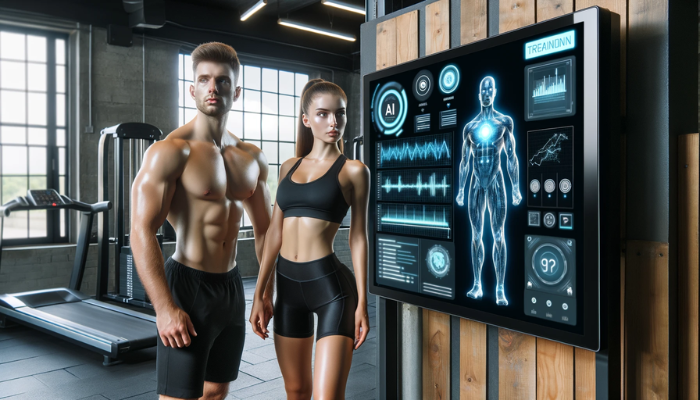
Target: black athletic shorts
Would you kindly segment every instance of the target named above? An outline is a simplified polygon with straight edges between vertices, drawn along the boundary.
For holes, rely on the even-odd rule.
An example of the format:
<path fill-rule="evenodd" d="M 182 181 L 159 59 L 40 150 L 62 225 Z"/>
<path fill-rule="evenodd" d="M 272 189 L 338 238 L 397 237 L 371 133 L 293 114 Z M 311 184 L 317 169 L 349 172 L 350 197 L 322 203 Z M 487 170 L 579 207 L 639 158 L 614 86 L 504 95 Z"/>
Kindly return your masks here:
<path fill-rule="evenodd" d="M 237 377 L 244 345 L 245 333 L 245 301 L 242 280 L 237 267 L 226 273 L 211 273 L 190 268 L 170 258 L 165 263 L 165 273 L 175 304 L 188 313 L 198 336 L 191 336 L 191 346 L 179 348 L 165 347 L 159 337 L 157 341 L 157 393 L 178 398 L 197 398 L 202 396 L 204 381 L 221 383 L 234 381 Z"/>
<path fill-rule="evenodd" d="M 314 322 L 313 313 L 317 313 L 318 321 L 316 340 L 333 335 L 340 335 L 355 339 L 355 313 L 358 302 L 357 288 L 355 278 L 348 268 L 339 261 L 334 253 L 322 258 L 307 262 L 293 262 L 279 256 L 277 266 L 277 296 L 274 308 L 274 332 L 281 336 L 293 338 L 307 338 L 314 335 Z"/>

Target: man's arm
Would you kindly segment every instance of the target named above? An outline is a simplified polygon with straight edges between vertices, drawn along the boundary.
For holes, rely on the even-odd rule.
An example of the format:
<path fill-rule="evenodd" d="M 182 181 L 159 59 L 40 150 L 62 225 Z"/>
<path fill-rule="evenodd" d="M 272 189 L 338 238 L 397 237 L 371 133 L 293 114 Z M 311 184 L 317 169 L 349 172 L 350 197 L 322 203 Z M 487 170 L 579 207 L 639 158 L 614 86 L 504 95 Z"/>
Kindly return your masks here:
<path fill-rule="evenodd" d="M 507 157 L 507 163 L 508 171 L 512 186 L 513 205 L 518 205 L 522 198 L 519 186 L 519 166 L 517 156 L 515 150 L 515 142 L 513 132 L 513 120 L 509 117 L 505 117 L 504 124 L 506 128 L 505 143 L 505 149 Z"/>
<path fill-rule="evenodd" d="M 188 315 L 178 307 L 173 300 L 165 277 L 163 257 L 156 236 L 157 231 L 167 217 L 176 187 L 177 179 L 181 176 L 189 154 L 189 148 L 184 141 L 165 140 L 157 142 L 151 146 L 145 154 L 143 164 L 134 181 L 131 193 L 131 246 L 138 274 L 156 311 L 158 331 L 165 346 L 177 347 L 188 346 L 190 342 L 189 333 L 197 336 Z"/>

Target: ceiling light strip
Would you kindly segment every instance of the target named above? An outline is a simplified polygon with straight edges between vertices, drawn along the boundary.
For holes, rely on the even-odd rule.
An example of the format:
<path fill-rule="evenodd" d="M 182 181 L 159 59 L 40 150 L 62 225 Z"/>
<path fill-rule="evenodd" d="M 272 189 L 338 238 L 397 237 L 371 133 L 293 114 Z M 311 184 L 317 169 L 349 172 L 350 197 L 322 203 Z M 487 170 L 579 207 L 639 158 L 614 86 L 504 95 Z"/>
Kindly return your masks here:
<path fill-rule="evenodd" d="M 320 28 L 315 27 L 301 23 L 280 18 L 277 22 L 281 25 L 290 27 L 306 31 L 329 36 L 344 40 L 353 42 L 356 41 L 355 36 L 348 35 Z"/>
<path fill-rule="evenodd" d="M 267 4 L 267 0 L 259 0 L 258 2 L 241 15 L 240 20 L 244 21 L 258 11 Z"/>
<path fill-rule="evenodd" d="M 360 14 L 365 15 L 366 13 L 364 8 L 356 5 L 346 3 L 341 1 L 333 0 L 324 0 L 321 2 L 325 5 L 334 7 L 348 11 L 353 12 Z"/>

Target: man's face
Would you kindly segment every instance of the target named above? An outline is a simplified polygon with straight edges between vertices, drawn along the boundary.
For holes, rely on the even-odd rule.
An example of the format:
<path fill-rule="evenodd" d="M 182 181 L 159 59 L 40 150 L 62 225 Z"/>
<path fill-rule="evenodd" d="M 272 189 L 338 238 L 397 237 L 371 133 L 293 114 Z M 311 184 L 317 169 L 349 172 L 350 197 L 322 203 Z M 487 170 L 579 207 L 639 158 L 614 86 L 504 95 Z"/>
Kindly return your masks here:
<path fill-rule="evenodd" d="M 496 93 L 495 82 L 492 77 L 487 77 L 482 80 L 480 85 L 480 89 L 479 98 L 482 106 L 485 107 L 492 105 L 495 98 Z"/>
<path fill-rule="evenodd" d="M 190 93 L 195 101 L 197 109 L 207 116 L 223 116 L 231 109 L 233 102 L 237 100 L 241 92 L 241 87 L 235 87 L 235 77 L 232 69 L 228 64 L 206 61 L 202 61 L 196 66 L 194 83 L 190 87 Z"/>

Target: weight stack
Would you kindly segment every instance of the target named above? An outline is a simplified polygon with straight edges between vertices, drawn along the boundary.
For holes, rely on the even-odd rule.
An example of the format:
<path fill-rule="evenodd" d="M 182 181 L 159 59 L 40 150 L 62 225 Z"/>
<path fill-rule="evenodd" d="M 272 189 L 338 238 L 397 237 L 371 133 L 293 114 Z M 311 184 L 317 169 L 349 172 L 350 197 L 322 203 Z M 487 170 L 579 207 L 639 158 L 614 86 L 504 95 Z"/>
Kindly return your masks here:
<path fill-rule="evenodd" d="M 139 278 L 131 249 L 128 235 L 126 235 L 125 242 L 125 246 L 122 247 L 120 254 L 120 261 L 119 272 L 120 280 L 119 295 L 125 297 L 140 301 L 149 302 L 145 289 Z M 163 247 L 163 236 L 159 234 L 157 236 L 160 248 L 162 253 Z"/>

